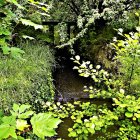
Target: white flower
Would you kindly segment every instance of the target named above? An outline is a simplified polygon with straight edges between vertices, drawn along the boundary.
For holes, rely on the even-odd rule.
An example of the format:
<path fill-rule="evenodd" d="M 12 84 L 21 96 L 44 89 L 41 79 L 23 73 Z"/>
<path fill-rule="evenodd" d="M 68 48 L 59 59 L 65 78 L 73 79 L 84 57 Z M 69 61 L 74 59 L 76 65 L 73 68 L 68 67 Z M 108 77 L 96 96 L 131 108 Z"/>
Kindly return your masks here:
<path fill-rule="evenodd" d="M 117 30 L 121 33 L 124 31 L 122 30 L 124 29 L 120 28 Z"/>
<path fill-rule="evenodd" d="M 90 61 L 87 61 L 86 64 L 90 64 Z"/>
<path fill-rule="evenodd" d="M 87 67 L 85 62 L 84 61 L 80 67 L 82 68 L 86 68 Z"/>
<path fill-rule="evenodd" d="M 89 120 L 88 119 L 84 119 L 84 122 L 89 122 Z"/>
<path fill-rule="evenodd" d="M 59 102 L 57 102 L 57 104 L 59 107 L 61 103 Z"/>
<path fill-rule="evenodd" d="M 100 69 L 101 67 L 102 66 L 98 65 L 97 64 L 96 69 Z"/>
<path fill-rule="evenodd" d="M 113 41 L 116 42 L 117 40 L 116 36 L 115 38 L 114 36 Z"/>
<path fill-rule="evenodd" d="M 51 105 L 51 102 L 46 102 L 46 105 L 49 106 Z"/>
<path fill-rule="evenodd" d="M 124 94 L 125 93 L 124 89 L 120 89 L 120 93 Z"/>
<path fill-rule="evenodd" d="M 80 56 L 78 55 L 74 57 L 77 58 L 75 59 L 79 61 L 80 60 Z"/>

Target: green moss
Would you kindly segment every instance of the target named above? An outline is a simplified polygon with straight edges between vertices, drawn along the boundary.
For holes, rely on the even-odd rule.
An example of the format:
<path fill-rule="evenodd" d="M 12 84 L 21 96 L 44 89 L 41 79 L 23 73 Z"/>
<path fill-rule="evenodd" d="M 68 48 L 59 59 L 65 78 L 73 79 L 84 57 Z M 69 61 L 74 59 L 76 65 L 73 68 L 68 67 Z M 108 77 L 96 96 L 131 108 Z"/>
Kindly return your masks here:
<path fill-rule="evenodd" d="M 25 53 L 23 57 L 24 60 L 21 61 L 1 56 L 0 61 L 0 108 L 2 108 L 6 110 L 10 108 L 11 107 L 13 103 L 25 103 L 27 102 L 31 104 L 35 107 L 37 107 L 42 104 L 41 103 L 45 101 L 52 100 L 54 95 L 54 89 L 52 79 L 52 64 L 54 63 L 54 59 L 53 54 L 49 47 L 42 44 L 40 44 L 36 42 L 32 43 L 27 42 L 19 45 L 22 46 Z"/>
<path fill-rule="evenodd" d="M 107 26 L 103 27 L 104 28 L 98 30 L 97 32 L 96 30 L 96 33 L 92 31 L 92 29 L 90 30 L 88 35 L 82 39 L 81 40 L 82 43 L 81 44 L 80 52 L 82 55 L 83 56 L 89 60 L 90 60 L 96 63 L 98 62 L 102 63 L 106 63 L 105 61 L 107 60 L 108 61 L 106 57 L 106 52 L 103 50 L 106 50 L 107 46 L 107 45 L 111 40 L 112 42 L 113 37 L 118 33 L 110 26 Z M 102 60 L 102 62 L 99 60 L 101 56 Z M 101 52 L 104 51 L 104 53 Z"/>

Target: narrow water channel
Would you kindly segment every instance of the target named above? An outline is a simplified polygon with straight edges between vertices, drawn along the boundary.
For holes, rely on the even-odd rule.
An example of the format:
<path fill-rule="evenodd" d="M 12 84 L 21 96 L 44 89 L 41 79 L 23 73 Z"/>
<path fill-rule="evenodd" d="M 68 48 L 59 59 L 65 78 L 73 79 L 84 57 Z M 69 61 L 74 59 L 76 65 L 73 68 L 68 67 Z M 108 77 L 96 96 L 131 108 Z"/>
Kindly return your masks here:
<path fill-rule="evenodd" d="M 78 75 L 78 74 L 73 71 L 71 67 L 67 66 L 66 66 L 63 68 L 57 69 L 55 80 L 56 80 L 56 94 L 59 96 L 57 97 L 59 101 L 63 100 L 65 102 L 74 100 L 78 100 L 88 98 L 88 94 L 84 92 L 83 91 L 83 87 L 88 84 L 88 81 L 85 79 L 79 76 Z"/>
<path fill-rule="evenodd" d="M 65 102 L 71 102 L 77 100 L 84 101 L 82 102 L 90 101 L 98 105 L 101 105 L 105 103 L 109 105 L 110 103 L 111 105 L 110 100 L 95 99 L 91 100 L 88 98 L 88 94 L 84 92 L 83 91 L 85 85 L 90 85 L 91 82 L 87 79 L 79 76 L 77 72 L 72 69 L 73 66 L 72 65 L 70 61 L 71 60 L 66 60 L 64 57 L 64 62 L 63 60 L 62 65 L 58 65 L 57 69 L 56 67 L 55 78 L 56 98 L 56 101 Z M 72 138 L 68 137 L 68 128 L 72 127 L 73 125 L 73 123 L 71 119 L 69 118 L 67 118 L 62 121 L 64 122 L 60 124 L 58 129 L 57 130 L 58 135 L 56 137 L 62 138 L 62 140 L 75 140 Z M 94 136 L 90 137 L 89 136 L 89 140 L 96 140 L 96 137 L 100 135 L 100 133 L 96 133 Z M 50 140 L 55 140 L 58 138 L 54 138 Z"/>

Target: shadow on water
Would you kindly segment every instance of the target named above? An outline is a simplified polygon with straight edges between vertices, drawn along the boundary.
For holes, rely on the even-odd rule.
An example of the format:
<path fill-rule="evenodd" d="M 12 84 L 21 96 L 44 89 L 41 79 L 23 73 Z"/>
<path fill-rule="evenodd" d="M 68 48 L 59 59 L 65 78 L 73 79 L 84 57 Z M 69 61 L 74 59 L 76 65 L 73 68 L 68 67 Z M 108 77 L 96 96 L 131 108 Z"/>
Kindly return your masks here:
<path fill-rule="evenodd" d="M 64 101 L 78 100 L 84 98 L 88 98 L 88 94 L 84 92 L 83 91 L 83 87 L 88 84 L 88 81 L 79 76 L 75 73 L 73 72 L 72 68 L 66 67 L 65 68 L 59 69 L 57 70 L 56 79 L 56 95 L 57 93 L 58 97 L 63 98 Z"/>

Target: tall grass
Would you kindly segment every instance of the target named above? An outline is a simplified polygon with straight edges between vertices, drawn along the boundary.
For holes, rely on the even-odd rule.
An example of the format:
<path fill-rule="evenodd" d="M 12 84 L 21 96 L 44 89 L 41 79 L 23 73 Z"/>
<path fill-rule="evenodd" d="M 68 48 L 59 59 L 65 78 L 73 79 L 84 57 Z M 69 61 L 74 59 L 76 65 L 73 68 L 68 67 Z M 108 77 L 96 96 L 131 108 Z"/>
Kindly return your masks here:
<path fill-rule="evenodd" d="M 23 60 L 16 60 L 11 58 L 0 56 L 0 108 L 6 110 L 10 108 L 11 108 L 12 104 L 15 103 L 27 103 L 31 104 L 36 108 L 46 101 L 51 100 L 53 99 L 54 93 L 52 77 L 52 65 L 54 62 L 54 58 L 53 53 L 48 46 L 46 46 L 38 42 L 30 43 L 32 42 L 25 42 L 20 44 L 20 45 L 25 52 L 23 56 Z"/>

